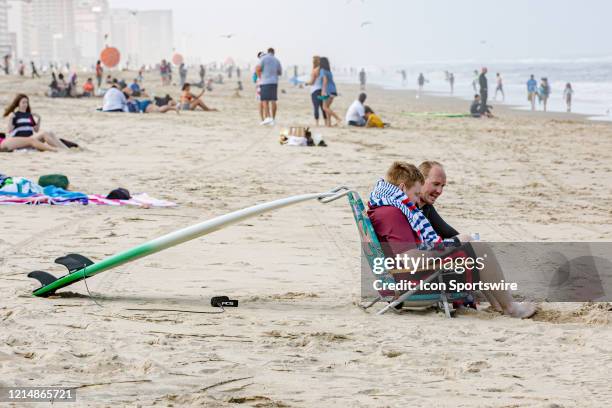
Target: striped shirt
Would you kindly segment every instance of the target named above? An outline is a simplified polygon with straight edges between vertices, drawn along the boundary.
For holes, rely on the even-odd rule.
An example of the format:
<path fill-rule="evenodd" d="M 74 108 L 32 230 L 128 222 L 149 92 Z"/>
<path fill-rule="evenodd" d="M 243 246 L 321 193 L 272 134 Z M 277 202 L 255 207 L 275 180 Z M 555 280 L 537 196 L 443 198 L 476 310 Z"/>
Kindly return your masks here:
<path fill-rule="evenodd" d="M 10 136 L 15 137 L 28 137 L 33 135 L 34 131 L 35 121 L 31 113 L 27 112 L 22 112 L 18 111 L 14 113 L 12 121 L 13 129 L 10 134 Z"/>

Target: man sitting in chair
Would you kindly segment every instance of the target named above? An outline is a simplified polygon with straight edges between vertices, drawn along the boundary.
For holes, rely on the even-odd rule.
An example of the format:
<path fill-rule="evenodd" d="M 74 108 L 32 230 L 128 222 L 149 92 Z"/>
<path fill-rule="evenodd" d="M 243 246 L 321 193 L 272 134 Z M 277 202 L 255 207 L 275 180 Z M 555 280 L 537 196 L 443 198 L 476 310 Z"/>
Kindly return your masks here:
<path fill-rule="evenodd" d="M 445 239 L 459 235 L 458 231 L 443 220 L 434 207 L 437 198 L 441 196 L 446 185 L 446 175 L 443 165 L 436 161 L 425 161 L 418 166 L 425 179 L 421 189 L 417 205 L 428 220 L 438 235 Z"/>
<path fill-rule="evenodd" d="M 425 182 L 423 175 L 416 166 L 405 162 L 394 162 L 388 170 L 385 179 L 379 180 L 370 196 L 368 215 L 387 258 L 406 253 L 411 258 L 427 257 L 427 258 L 452 256 L 457 247 L 483 261 L 483 267 L 479 269 L 480 281 L 493 283 L 504 280 L 503 272 L 495 257 L 482 243 L 468 244 L 472 239 L 469 235 L 461 234 L 446 238 L 439 236 L 423 213 L 415 204 L 420 200 L 422 186 Z M 530 303 L 515 303 L 509 291 L 505 290 L 482 291 L 492 307 L 512 317 L 521 318 L 531 317 L 535 312 L 535 306 Z M 453 279 L 466 282 L 467 274 L 453 274 Z"/>

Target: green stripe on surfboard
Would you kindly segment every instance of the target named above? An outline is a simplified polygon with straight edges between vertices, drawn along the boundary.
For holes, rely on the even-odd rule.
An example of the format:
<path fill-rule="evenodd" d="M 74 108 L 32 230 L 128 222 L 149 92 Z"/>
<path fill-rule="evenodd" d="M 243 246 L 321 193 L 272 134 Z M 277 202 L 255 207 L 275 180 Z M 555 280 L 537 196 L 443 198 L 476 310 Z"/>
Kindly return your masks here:
<path fill-rule="evenodd" d="M 44 296 L 57 290 L 88 277 L 90 277 L 109 269 L 119 266 L 130 261 L 135 260 L 155 252 L 157 248 L 149 243 L 145 243 L 107 258 L 99 262 L 65 276 L 49 284 L 38 289 L 32 293 L 36 296 Z"/>

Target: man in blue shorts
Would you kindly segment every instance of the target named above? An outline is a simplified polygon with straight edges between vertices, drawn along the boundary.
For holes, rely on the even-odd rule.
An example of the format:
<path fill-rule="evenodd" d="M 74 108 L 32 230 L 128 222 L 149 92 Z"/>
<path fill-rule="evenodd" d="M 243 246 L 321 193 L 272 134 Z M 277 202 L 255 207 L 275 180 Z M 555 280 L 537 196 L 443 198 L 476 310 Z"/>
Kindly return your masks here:
<path fill-rule="evenodd" d="M 282 73 L 282 67 L 280 62 L 275 56 L 275 51 L 273 48 L 269 48 L 266 55 L 262 56 L 259 63 L 256 68 L 258 74 L 261 79 L 260 90 L 260 100 L 263 105 L 263 109 L 264 119 L 261 125 L 268 125 L 272 126 L 275 124 L 275 120 L 277 109 L 278 80 Z"/>

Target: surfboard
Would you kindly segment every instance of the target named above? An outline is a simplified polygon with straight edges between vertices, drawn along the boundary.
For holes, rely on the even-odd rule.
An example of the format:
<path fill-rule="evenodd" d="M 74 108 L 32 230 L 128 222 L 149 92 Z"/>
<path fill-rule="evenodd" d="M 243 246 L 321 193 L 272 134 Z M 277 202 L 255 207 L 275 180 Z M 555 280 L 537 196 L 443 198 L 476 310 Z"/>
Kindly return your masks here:
<path fill-rule="evenodd" d="M 95 263 L 89 259 L 79 254 L 71 254 L 55 259 L 56 263 L 63 265 L 68 269 L 68 274 L 58 278 L 45 271 L 34 271 L 29 273 L 28 277 L 38 280 L 42 286 L 33 291 L 34 296 L 45 297 L 51 295 L 60 289 L 64 288 L 77 282 L 136 260 L 156 253 L 166 249 L 211 233 L 246 219 L 260 214 L 306 201 L 316 199 L 323 203 L 332 201 L 346 194 L 339 191 L 347 188 L 340 187 L 325 193 L 303 194 L 256 205 L 213 218 L 202 222 L 167 234 L 118 253 Z"/>

